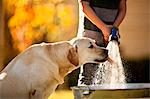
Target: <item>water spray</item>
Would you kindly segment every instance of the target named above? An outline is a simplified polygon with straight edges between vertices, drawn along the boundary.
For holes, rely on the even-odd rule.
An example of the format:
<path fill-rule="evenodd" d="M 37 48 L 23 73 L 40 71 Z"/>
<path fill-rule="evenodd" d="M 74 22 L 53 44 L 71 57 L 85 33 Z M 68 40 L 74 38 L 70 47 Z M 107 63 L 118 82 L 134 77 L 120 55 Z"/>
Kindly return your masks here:
<path fill-rule="evenodd" d="M 114 41 L 118 43 L 119 45 L 120 43 L 120 38 L 119 31 L 117 27 L 112 27 L 111 32 L 109 38 L 109 42 Z M 113 60 L 109 57 L 108 56 L 108 61 L 111 63 L 113 63 Z"/>
<path fill-rule="evenodd" d="M 103 63 L 100 63 L 99 68 L 96 72 L 95 77 L 93 83 L 93 85 L 106 84 L 124 84 L 125 86 L 126 80 L 125 82 L 125 77 L 124 70 L 121 59 L 119 48 L 120 40 L 119 42 L 120 37 L 118 29 L 119 28 L 113 27 L 110 34 L 109 41 L 108 45 L 107 45 L 106 49 L 108 49 L 108 60 Z"/>

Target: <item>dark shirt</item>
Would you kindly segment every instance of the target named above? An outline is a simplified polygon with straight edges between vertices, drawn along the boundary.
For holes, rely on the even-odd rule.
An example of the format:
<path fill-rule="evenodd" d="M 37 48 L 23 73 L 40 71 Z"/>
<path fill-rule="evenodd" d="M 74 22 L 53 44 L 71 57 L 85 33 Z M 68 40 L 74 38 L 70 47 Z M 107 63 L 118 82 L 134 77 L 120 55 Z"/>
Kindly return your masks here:
<path fill-rule="evenodd" d="M 89 2 L 89 3 L 91 7 L 99 18 L 105 23 L 109 25 L 112 25 L 114 22 L 118 14 L 118 11 L 120 0 L 83 0 L 81 1 L 85 1 Z M 94 24 L 85 17 L 84 20 L 84 29 L 86 29 L 96 31 L 100 31 Z"/>
<path fill-rule="evenodd" d="M 91 6 L 103 8 L 116 9 L 118 9 L 120 0 L 83 0 L 81 1 L 86 1 L 90 3 Z"/>

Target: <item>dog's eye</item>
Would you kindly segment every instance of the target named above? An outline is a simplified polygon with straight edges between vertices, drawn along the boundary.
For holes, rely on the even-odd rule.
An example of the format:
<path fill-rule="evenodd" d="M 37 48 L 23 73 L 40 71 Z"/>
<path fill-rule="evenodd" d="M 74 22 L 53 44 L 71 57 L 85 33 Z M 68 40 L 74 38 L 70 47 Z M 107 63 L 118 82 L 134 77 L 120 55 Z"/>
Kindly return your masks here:
<path fill-rule="evenodd" d="M 87 48 L 93 48 L 94 46 L 92 44 Z"/>

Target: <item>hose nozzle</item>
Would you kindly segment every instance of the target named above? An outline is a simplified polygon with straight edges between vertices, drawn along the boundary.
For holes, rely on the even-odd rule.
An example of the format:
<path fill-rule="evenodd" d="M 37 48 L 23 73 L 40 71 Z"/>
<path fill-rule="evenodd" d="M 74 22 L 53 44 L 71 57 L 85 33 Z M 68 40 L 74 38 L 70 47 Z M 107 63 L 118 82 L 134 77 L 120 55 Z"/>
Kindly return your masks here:
<path fill-rule="evenodd" d="M 120 37 L 118 28 L 117 27 L 113 27 L 111 30 L 110 37 L 109 36 L 109 41 L 115 40 L 116 41 L 119 43 L 120 43 L 119 40 Z"/>

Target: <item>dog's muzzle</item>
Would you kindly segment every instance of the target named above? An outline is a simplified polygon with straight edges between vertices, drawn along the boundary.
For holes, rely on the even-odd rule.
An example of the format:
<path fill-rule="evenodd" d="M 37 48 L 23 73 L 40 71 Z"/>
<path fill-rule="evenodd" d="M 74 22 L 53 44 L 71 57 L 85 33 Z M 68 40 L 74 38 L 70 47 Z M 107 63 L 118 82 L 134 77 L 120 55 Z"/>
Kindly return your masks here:
<path fill-rule="evenodd" d="M 103 49 L 103 53 L 102 51 L 103 54 L 102 57 L 104 58 L 100 59 L 96 59 L 93 61 L 98 62 L 105 62 L 108 58 L 108 50 L 107 49 Z"/>

